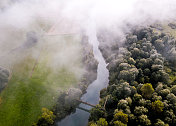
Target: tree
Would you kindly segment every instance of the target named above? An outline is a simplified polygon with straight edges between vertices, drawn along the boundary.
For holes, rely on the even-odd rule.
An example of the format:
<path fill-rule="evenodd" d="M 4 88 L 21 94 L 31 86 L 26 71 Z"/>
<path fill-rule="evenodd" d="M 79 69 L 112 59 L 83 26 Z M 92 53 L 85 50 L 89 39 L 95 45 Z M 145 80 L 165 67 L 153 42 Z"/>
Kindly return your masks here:
<path fill-rule="evenodd" d="M 92 123 L 88 126 L 97 126 L 97 124 L 96 123 Z"/>
<path fill-rule="evenodd" d="M 129 106 L 132 104 L 132 99 L 129 97 L 128 96 L 125 100 L 127 101 Z"/>
<path fill-rule="evenodd" d="M 140 94 L 136 93 L 135 95 L 134 93 L 133 100 L 135 102 L 137 102 L 142 99 L 142 96 Z"/>
<path fill-rule="evenodd" d="M 135 58 L 137 58 L 140 54 L 140 50 L 138 48 L 134 48 L 131 52 L 132 52 L 132 56 Z"/>
<path fill-rule="evenodd" d="M 129 35 L 125 38 L 127 38 L 127 43 L 131 44 L 137 42 L 138 40 L 136 35 Z"/>
<path fill-rule="evenodd" d="M 128 59 L 128 63 L 132 65 L 135 65 L 136 61 L 132 58 L 131 57 Z"/>
<path fill-rule="evenodd" d="M 114 126 L 128 126 L 120 121 L 114 121 Z"/>
<path fill-rule="evenodd" d="M 91 112 L 90 120 L 96 121 L 100 119 L 99 118 L 105 117 L 105 115 L 106 113 L 102 110 L 100 105 L 95 106 L 97 107 L 91 109 L 90 114 Z"/>
<path fill-rule="evenodd" d="M 123 99 L 119 101 L 117 106 L 119 110 L 120 109 L 126 109 L 128 106 L 128 101 Z"/>
<path fill-rule="evenodd" d="M 160 100 L 162 100 L 162 97 L 157 95 L 156 91 L 154 94 L 153 92 L 152 99 L 153 101 Z"/>
<path fill-rule="evenodd" d="M 167 95 L 166 99 L 172 103 L 175 104 L 176 102 L 176 96 L 172 93 L 171 93 Z"/>
<path fill-rule="evenodd" d="M 89 121 L 88 124 L 88 126 L 97 126 L 97 124 L 93 121 Z"/>
<path fill-rule="evenodd" d="M 100 118 L 97 122 L 97 126 L 108 126 L 108 124 L 105 118 Z"/>
<path fill-rule="evenodd" d="M 105 88 L 101 90 L 100 93 L 100 98 L 102 98 L 106 96 L 107 94 L 107 89 Z"/>
<path fill-rule="evenodd" d="M 42 108 L 42 113 L 41 118 L 40 116 L 37 124 L 39 126 L 49 126 L 53 124 L 54 122 L 55 116 L 52 111 L 51 111 L 46 108 Z"/>
<path fill-rule="evenodd" d="M 138 117 L 139 121 L 139 123 L 146 126 L 151 125 L 151 121 L 148 119 L 147 115 L 142 115 Z"/>
<path fill-rule="evenodd" d="M 150 98 L 151 97 L 153 92 L 154 92 L 154 90 L 151 84 L 149 83 L 145 83 L 147 84 L 144 84 L 141 88 L 142 95 L 146 98 Z"/>
<path fill-rule="evenodd" d="M 160 113 L 163 111 L 164 105 L 160 100 L 156 100 L 158 101 L 152 102 L 152 109 L 157 112 Z"/>
<path fill-rule="evenodd" d="M 125 82 L 123 83 L 118 84 L 118 87 L 117 85 L 116 90 L 114 90 L 112 94 L 116 96 L 116 97 L 120 99 L 120 98 L 124 98 L 129 97 L 132 93 L 132 87 L 128 84 L 130 83 Z"/>
<path fill-rule="evenodd" d="M 170 90 L 168 89 L 164 89 L 160 91 L 159 93 L 162 97 L 166 97 L 169 93 L 170 95 Z"/>
<path fill-rule="evenodd" d="M 160 81 L 157 85 L 156 89 L 154 90 L 158 93 L 163 89 L 163 85 Z"/>
<path fill-rule="evenodd" d="M 143 71 L 145 75 L 148 75 L 146 76 L 150 75 L 151 72 L 150 69 L 146 68 L 147 69 L 143 69 L 145 70 Z"/>
<path fill-rule="evenodd" d="M 134 114 L 139 115 L 145 114 L 148 113 L 148 109 L 143 106 L 136 106 L 134 110 Z"/>
<path fill-rule="evenodd" d="M 156 41 L 155 39 L 154 45 L 155 43 L 155 47 L 159 50 L 163 50 L 164 48 L 164 44 L 162 40 L 161 39 L 157 39 Z"/>
<path fill-rule="evenodd" d="M 131 65 L 127 63 L 120 63 L 119 65 L 119 69 L 120 71 L 125 70 L 127 70 L 131 68 Z"/>
<path fill-rule="evenodd" d="M 118 76 L 119 79 L 122 79 L 128 81 L 134 81 L 139 72 L 137 68 L 133 67 L 135 68 L 131 68 L 126 70 L 121 70 Z"/>
<path fill-rule="evenodd" d="M 117 111 L 119 112 L 115 113 L 114 118 L 115 121 L 120 121 L 125 124 L 129 123 L 128 122 L 128 115 L 123 113 L 122 111 Z"/>
<path fill-rule="evenodd" d="M 174 85 L 171 89 L 172 92 L 175 96 L 176 94 L 176 85 Z"/>
<path fill-rule="evenodd" d="M 156 126 L 168 126 L 170 125 L 166 124 L 162 121 L 163 120 L 157 119 L 157 122 L 153 125 Z"/>

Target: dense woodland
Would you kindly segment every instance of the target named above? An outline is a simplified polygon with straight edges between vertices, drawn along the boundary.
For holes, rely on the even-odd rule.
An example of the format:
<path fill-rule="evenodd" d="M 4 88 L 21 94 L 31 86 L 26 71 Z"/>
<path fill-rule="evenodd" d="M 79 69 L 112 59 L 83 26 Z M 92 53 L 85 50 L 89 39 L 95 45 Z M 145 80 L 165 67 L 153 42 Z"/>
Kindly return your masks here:
<path fill-rule="evenodd" d="M 150 125 L 159 126 L 176 126 L 176 41 L 174 37 L 168 33 L 166 33 L 159 28 L 160 25 L 143 28 L 139 28 L 132 31 L 132 33 L 126 35 L 126 39 L 123 45 L 115 45 L 102 48 L 101 49 L 107 62 L 109 63 L 108 68 L 110 72 L 109 81 L 109 86 L 100 92 L 100 97 L 101 99 L 97 107 L 91 110 L 91 115 L 89 119 L 89 125 L 92 126 L 146 126 Z M 168 24 L 174 30 L 174 24 Z M 111 52 L 107 50 L 111 50 Z"/>

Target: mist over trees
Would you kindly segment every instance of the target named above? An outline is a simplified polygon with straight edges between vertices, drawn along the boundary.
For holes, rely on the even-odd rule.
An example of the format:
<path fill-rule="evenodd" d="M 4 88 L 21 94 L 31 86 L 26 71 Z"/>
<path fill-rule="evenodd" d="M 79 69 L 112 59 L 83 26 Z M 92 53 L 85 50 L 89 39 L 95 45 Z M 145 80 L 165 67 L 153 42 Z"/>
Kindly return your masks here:
<path fill-rule="evenodd" d="M 93 125 L 102 126 L 97 123 L 98 120 L 103 118 L 104 122 L 106 122 L 111 126 L 125 126 L 127 125 L 132 126 L 136 125 L 147 126 L 151 125 L 158 126 L 175 126 L 176 124 L 176 85 L 176 43 L 175 38 L 171 34 L 163 32 L 159 30 L 161 32 L 156 32 L 156 27 L 146 27 L 133 30 L 131 34 L 127 34 L 125 44 L 124 42 L 123 48 L 120 46 L 116 47 L 116 52 L 108 56 L 107 52 L 111 47 L 107 48 L 102 46 L 100 48 L 104 55 L 106 59 L 109 63 L 108 68 L 110 72 L 109 81 L 109 86 L 101 91 L 100 94 L 101 99 L 98 106 L 92 109 L 90 118 L 89 119 L 90 123 L 88 124 L 91 126 Z M 106 110 L 103 111 L 99 108 L 103 108 Z M 175 28 L 172 24 L 171 28 Z"/>

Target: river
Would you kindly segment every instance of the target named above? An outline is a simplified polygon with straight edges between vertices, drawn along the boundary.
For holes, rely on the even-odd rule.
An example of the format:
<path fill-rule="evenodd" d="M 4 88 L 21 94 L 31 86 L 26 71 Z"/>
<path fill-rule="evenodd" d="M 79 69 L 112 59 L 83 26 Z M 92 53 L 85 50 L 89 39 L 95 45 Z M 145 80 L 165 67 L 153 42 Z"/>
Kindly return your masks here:
<path fill-rule="evenodd" d="M 99 96 L 100 90 L 106 87 L 107 87 L 109 80 L 108 81 L 109 73 L 109 72 L 106 67 L 107 65 L 98 47 L 99 43 L 97 39 L 96 34 L 92 34 L 90 38 L 89 36 L 89 42 L 92 43 L 93 47 L 93 50 L 94 56 L 98 61 L 99 62 L 97 72 L 97 78 L 94 82 L 89 85 L 87 89 L 87 93 L 82 96 L 81 99 L 81 100 L 89 103 L 95 105 L 99 103 Z M 75 113 L 69 115 L 59 122 L 58 121 L 57 126 L 85 126 L 88 124 L 88 120 L 90 115 L 89 113 L 84 111 L 77 108 Z M 79 107 L 81 107 L 85 108 L 89 110 L 91 109 L 91 107 L 83 104 L 80 104 Z"/>

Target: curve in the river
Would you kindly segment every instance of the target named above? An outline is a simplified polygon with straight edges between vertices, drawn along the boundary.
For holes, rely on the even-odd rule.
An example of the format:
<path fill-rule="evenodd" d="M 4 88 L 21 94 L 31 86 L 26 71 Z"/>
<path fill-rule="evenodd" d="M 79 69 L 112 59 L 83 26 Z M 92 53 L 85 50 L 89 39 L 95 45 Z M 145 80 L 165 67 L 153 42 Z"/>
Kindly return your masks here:
<path fill-rule="evenodd" d="M 81 100 L 95 105 L 99 103 L 99 93 L 101 89 L 105 88 L 108 84 L 109 71 L 108 71 L 106 67 L 107 65 L 98 47 L 99 43 L 97 39 L 96 34 L 93 36 L 89 37 L 90 44 L 91 42 L 93 46 L 93 52 L 95 57 L 98 61 L 99 62 L 97 72 L 97 79 L 92 83 L 91 83 L 87 89 L 87 93 L 82 96 L 81 99 Z M 88 119 L 90 114 L 89 113 L 79 109 L 76 109 L 76 112 L 72 114 L 71 114 L 59 122 L 58 121 L 57 126 L 86 126 L 88 123 Z M 91 107 L 83 104 L 80 104 L 79 106 L 87 109 L 91 109 Z"/>

